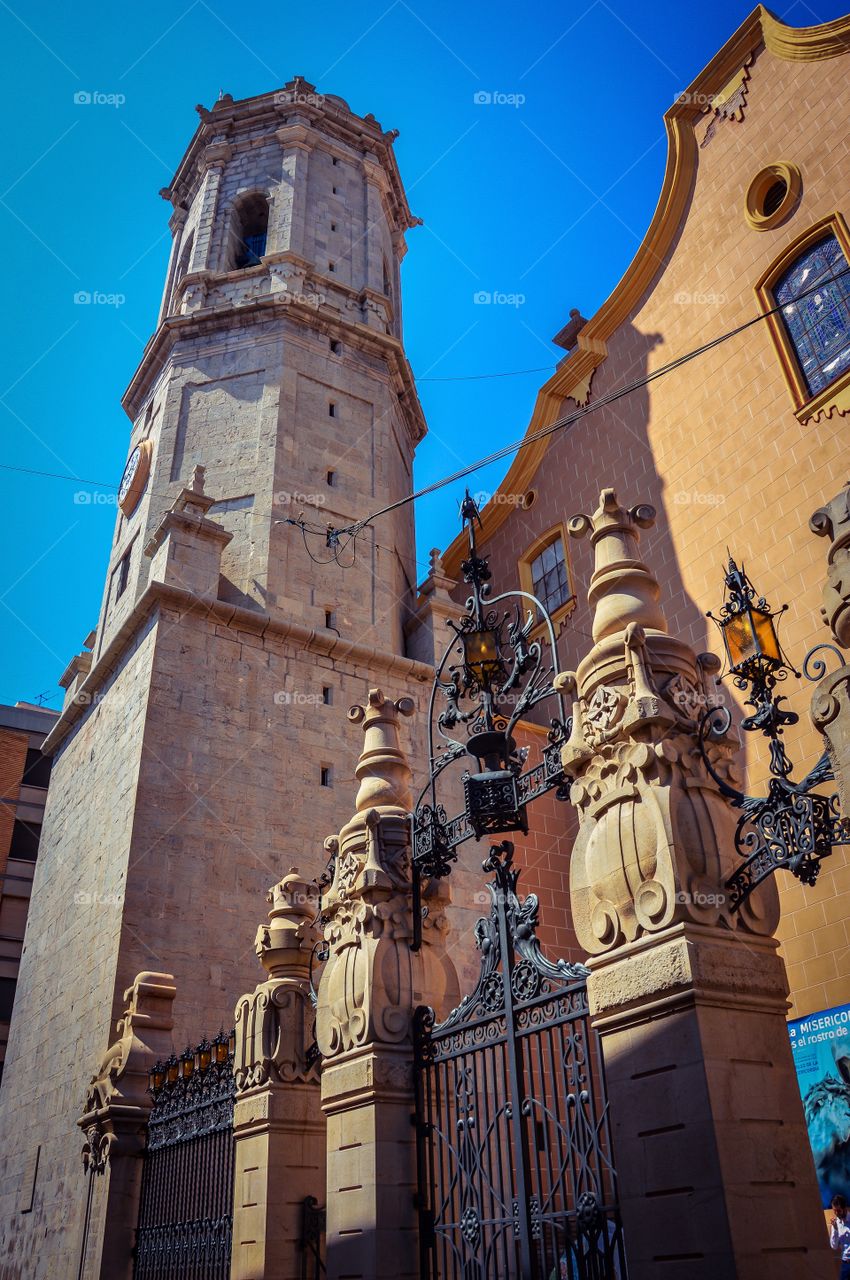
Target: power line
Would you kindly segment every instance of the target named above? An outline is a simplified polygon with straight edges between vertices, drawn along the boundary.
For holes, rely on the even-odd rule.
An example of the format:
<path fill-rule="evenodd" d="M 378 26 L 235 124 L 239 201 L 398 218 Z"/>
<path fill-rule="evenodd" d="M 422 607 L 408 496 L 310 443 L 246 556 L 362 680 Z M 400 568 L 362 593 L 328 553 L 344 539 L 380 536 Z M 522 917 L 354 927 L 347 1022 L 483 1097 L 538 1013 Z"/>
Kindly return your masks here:
<path fill-rule="evenodd" d="M 414 381 L 418 383 L 429 382 L 442 383 L 486 380 L 519 376 L 534 373 L 555 371 L 553 365 L 548 365 L 530 369 L 475 375 L 467 375 L 447 377 L 431 377 L 415 378 Z"/>
<path fill-rule="evenodd" d="M 275 513 L 254 513 L 262 518 L 272 519 L 278 523 L 294 525 L 300 529 L 309 555 L 318 563 L 340 562 L 338 557 L 372 521 L 460 480 L 569 426 L 592 413 L 613 403 L 661 378 L 746 331 L 758 323 L 784 311 L 811 295 L 822 291 L 829 284 L 850 274 L 850 265 L 795 297 L 790 303 L 778 304 L 649 373 L 642 376 L 532 434 L 516 440 L 452 474 L 421 488 L 373 512 L 364 518 L 341 528 L 332 526 L 312 527 L 303 519 L 282 518 Z M 64 479 L 116 491 L 119 487 L 112 483 L 1 463 L 0 469 L 45 477 Z M 311 553 L 307 544 L 307 533 L 316 536 L 321 536 L 332 553 L 326 560 L 320 560 Z M 475 380 L 480 377 L 513 376 L 513 374 L 477 375 L 450 380 Z M 155 491 L 160 496 L 168 496 L 168 491 Z M 340 538 L 347 538 L 341 546 Z"/>
<path fill-rule="evenodd" d="M 362 521 L 335 531 L 340 535 L 347 534 L 356 536 L 357 532 L 372 521 L 401 507 L 457 481 L 570 425 L 597 410 L 611 404 L 675 370 L 735 337 L 762 321 L 792 307 L 813 293 L 822 292 L 826 285 L 850 274 L 849 266 L 795 297 L 790 303 L 779 304 L 753 317 L 741 324 L 651 372 L 585 406 L 530 435 L 514 441 L 485 457 L 372 513 Z"/>

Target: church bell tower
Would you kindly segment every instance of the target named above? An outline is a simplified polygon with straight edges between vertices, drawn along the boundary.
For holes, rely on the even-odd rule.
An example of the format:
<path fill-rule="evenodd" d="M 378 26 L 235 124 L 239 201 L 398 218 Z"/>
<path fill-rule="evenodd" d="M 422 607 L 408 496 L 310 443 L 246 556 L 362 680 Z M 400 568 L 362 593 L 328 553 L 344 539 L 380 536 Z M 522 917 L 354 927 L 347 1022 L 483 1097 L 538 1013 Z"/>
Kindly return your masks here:
<path fill-rule="evenodd" d="M 98 627 L 63 675 L 65 707 L 46 745 L 55 759 L 0 1100 L 0 1269 L 11 1277 L 105 1276 L 97 1199 L 87 1213 L 77 1120 L 92 1072 L 113 1036 L 125 992 L 143 971 L 174 975 L 174 1042 L 177 1049 L 233 1024 L 234 1000 L 257 980 L 252 938 L 265 891 L 295 861 L 307 875 L 319 875 L 325 859 L 321 839 L 344 819 L 357 747 L 345 714 L 377 682 L 399 695 L 421 693 L 429 668 L 405 655 L 405 636 L 416 623 L 413 511 L 409 503 L 346 543 L 327 546 L 321 530 L 343 527 L 411 492 L 413 453 L 426 428 L 402 342 L 399 270 L 412 218 L 393 153 L 394 134 L 298 78 L 278 92 L 199 109 L 200 123 L 168 189 L 173 239 L 158 322 L 122 402 L 132 425 Z"/>

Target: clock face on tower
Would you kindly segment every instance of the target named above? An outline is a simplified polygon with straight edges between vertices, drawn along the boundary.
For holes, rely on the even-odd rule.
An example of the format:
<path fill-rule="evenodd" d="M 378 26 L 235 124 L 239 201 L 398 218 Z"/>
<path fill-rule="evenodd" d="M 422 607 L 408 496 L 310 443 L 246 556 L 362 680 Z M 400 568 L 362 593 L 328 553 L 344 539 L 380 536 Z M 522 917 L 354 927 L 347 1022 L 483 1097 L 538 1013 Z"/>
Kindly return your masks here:
<path fill-rule="evenodd" d="M 125 516 L 129 517 L 137 506 L 145 487 L 150 469 L 152 446 L 150 440 L 144 440 L 132 450 L 120 482 L 118 494 L 118 505 Z"/>

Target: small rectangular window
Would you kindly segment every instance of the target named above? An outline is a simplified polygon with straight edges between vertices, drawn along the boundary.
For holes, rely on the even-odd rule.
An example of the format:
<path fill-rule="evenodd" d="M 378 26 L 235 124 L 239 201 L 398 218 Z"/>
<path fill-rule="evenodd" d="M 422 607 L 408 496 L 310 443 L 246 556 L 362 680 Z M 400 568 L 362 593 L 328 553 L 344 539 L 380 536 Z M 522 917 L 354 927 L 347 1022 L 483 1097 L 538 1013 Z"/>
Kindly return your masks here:
<path fill-rule="evenodd" d="M 335 266 L 334 262 L 329 262 L 328 269 L 330 273 L 335 273 Z"/>
<path fill-rule="evenodd" d="M 330 417 L 337 417 L 336 409 L 337 407 L 335 402 L 329 402 L 328 412 Z"/>
<path fill-rule="evenodd" d="M 337 232 L 337 225 L 335 222 L 331 222 L 330 226 L 330 230 L 333 232 Z"/>
<path fill-rule="evenodd" d="M 332 156 L 332 163 L 335 167 L 336 166 L 340 163 L 339 162 L 338 158 L 334 156 L 333 158 Z"/>
<path fill-rule="evenodd" d="M 330 340 L 330 349 L 331 353 L 337 355 L 341 354 L 342 350 L 342 345 L 340 341 L 336 340 Z"/>
<path fill-rule="evenodd" d="M 332 188 L 332 193 L 336 195 L 337 193 L 338 195 L 337 189 L 338 188 L 334 185 Z"/>
<path fill-rule="evenodd" d="M 51 768 L 51 758 L 42 754 L 37 748 L 28 748 L 22 781 L 24 785 L 42 788 L 47 788 L 49 784 Z"/>
<path fill-rule="evenodd" d="M 124 555 L 119 562 L 116 573 L 116 581 L 115 600 L 119 599 L 123 594 L 128 584 L 132 551 L 132 546 Z"/>
<path fill-rule="evenodd" d="M 325 627 L 328 629 L 336 629 L 336 613 L 332 610 L 325 610 Z"/>
<path fill-rule="evenodd" d="M 11 1019 L 17 981 L 15 978 L 5 977 L 0 977 L 0 1022 L 4 1022 L 8 1023 Z"/>
<path fill-rule="evenodd" d="M 327 475 L 327 485 L 330 487 L 336 487 L 336 473 L 332 470 L 328 470 Z"/>
<path fill-rule="evenodd" d="M 330 766 L 322 766 L 320 772 L 320 785 L 324 787 L 330 787 L 332 784 L 332 771 Z"/>
<path fill-rule="evenodd" d="M 332 689 L 328 686 L 323 686 L 322 691 L 323 703 L 326 705 L 332 705 Z"/>
<path fill-rule="evenodd" d="M 16 818 L 13 825 L 8 857 L 30 862 L 36 862 L 41 834 L 41 823 L 27 822 Z"/>

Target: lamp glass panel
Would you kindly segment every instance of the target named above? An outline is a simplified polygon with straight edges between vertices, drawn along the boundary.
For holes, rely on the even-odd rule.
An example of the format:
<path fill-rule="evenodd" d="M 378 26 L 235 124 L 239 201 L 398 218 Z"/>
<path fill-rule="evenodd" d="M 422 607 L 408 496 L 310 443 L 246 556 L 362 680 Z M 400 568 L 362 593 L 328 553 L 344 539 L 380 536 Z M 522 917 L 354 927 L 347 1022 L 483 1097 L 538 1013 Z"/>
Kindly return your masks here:
<path fill-rule="evenodd" d="M 499 658 L 495 631 L 482 629 L 466 633 L 464 637 L 464 647 L 466 663 L 472 673 L 477 679 L 481 679 L 498 667 Z"/>
<path fill-rule="evenodd" d="M 758 656 L 760 651 L 749 609 L 735 615 L 723 623 L 723 635 L 727 650 L 730 666 L 734 668 L 751 659 Z"/>
<path fill-rule="evenodd" d="M 769 659 L 776 662 L 781 661 L 778 640 L 772 618 L 770 615 L 758 610 L 752 610 L 753 624 L 760 652 Z"/>

